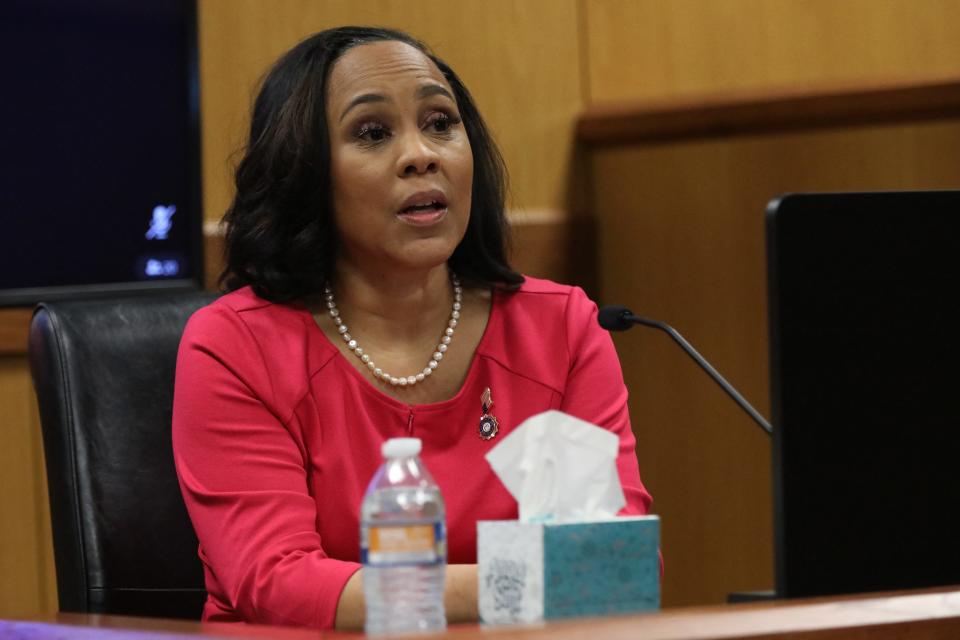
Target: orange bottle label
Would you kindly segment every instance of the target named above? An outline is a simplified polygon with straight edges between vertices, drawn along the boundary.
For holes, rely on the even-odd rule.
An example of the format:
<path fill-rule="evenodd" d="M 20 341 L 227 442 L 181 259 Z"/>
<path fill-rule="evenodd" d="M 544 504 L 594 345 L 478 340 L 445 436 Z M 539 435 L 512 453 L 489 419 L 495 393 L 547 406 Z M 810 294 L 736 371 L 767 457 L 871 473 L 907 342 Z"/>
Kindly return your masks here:
<path fill-rule="evenodd" d="M 369 528 L 367 553 L 369 562 L 375 564 L 384 563 L 433 562 L 439 560 L 438 553 L 435 526 L 431 524 L 379 526 Z"/>

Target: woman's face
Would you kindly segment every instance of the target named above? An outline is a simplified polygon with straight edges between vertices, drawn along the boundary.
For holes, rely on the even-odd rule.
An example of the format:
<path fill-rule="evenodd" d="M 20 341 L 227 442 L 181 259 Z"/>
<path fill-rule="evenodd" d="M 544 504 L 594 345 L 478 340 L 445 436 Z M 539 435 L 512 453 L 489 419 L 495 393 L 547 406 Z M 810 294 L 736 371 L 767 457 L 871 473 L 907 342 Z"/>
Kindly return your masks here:
<path fill-rule="evenodd" d="M 470 215 L 473 165 L 471 148 L 451 88 L 433 62 L 417 49 L 395 40 L 360 45 L 349 50 L 333 65 L 327 87 L 326 109 L 331 145 L 331 170 L 335 222 L 339 235 L 339 260 L 366 270 L 425 269 L 445 263 L 464 235 Z"/>

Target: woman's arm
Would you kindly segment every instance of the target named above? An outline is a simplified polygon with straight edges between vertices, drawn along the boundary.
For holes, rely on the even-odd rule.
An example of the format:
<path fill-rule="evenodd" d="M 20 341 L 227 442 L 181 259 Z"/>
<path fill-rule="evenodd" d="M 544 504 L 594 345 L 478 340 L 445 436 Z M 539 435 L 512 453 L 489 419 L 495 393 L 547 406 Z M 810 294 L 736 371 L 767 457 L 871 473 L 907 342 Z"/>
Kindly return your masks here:
<path fill-rule="evenodd" d="M 173 449 L 182 493 L 201 546 L 201 555 L 206 565 L 211 606 L 252 623 L 330 628 L 334 624 L 337 601 L 348 580 L 360 565 L 328 557 L 317 529 L 317 504 L 308 490 L 307 454 L 296 435 L 299 427 L 288 400 L 277 399 L 282 387 L 271 373 L 256 341 L 239 314 L 220 302 L 195 314 L 185 331 L 178 360 L 173 413 Z"/>
<path fill-rule="evenodd" d="M 609 430 L 619 437 L 619 451 L 617 459 L 618 473 L 627 503 L 620 515 L 642 515 L 648 513 L 652 500 L 641 481 L 635 448 L 636 440 L 632 430 L 627 402 L 628 396 L 616 350 L 608 332 L 600 327 L 597 321 L 597 307 L 578 287 L 571 291 L 565 314 L 568 352 L 570 357 L 570 366 L 560 410 Z"/>
<path fill-rule="evenodd" d="M 477 564 L 468 565 L 447 565 L 446 574 L 444 604 L 448 623 L 473 622 L 478 619 L 477 594 Z M 335 628 L 339 630 L 359 630 L 363 628 L 365 608 L 363 589 L 363 569 L 353 575 L 345 586 L 337 606 Z"/>

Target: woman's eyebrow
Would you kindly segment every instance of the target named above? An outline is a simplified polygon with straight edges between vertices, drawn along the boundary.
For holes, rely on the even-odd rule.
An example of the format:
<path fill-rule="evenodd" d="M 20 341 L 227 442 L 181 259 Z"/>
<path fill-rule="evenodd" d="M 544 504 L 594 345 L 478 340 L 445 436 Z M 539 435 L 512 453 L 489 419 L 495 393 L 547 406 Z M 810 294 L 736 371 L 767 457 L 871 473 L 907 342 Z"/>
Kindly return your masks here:
<path fill-rule="evenodd" d="M 363 94 L 356 97 L 349 103 L 340 116 L 339 120 L 342 121 L 350 110 L 359 105 L 367 103 L 372 103 L 385 102 L 388 100 L 383 95 L 377 94 Z"/>
<path fill-rule="evenodd" d="M 415 97 L 418 99 L 422 99 L 436 95 L 442 95 L 454 102 L 457 102 L 447 89 L 441 85 L 437 84 L 428 84 L 420 87 L 416 92 Z"/>
<path fill-rule="evenodd" d="M 355 107 L 362 104 L 386 102 L 387 98 L 380 94 L 369 93 L 362 94 L 352 99 L 342 113 L 339 119 L 341 121 L 346 117 L 347 113 Z M 421 100 L 436 95 L 442 95 L 454 102 L 456 101 L 449 91 L 441 85 L 437 84 L 428 84 L 418 88 L 415 94 L 416 99 Z"/>

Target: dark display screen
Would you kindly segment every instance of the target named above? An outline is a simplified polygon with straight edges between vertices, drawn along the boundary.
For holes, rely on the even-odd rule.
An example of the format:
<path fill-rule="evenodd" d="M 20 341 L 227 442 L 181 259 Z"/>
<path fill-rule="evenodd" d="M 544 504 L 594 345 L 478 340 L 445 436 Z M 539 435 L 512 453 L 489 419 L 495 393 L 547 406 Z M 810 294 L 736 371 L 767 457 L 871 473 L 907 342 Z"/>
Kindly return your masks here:
<path fill-rule="evenodd" d="M 39 300 L 117 291 L 198 287 L 202 276 L 197 74 L 194 2 L 176 0 L 8 0 L 0 4 L 0 65 L 3 85 L 0 112 L 3 164 L 0 173 L 0 304 L 29 304 Z"/>
<path fill-rule="evenodd" d="M 776 578 L 778 595 L 793 597 L 890 590 L 960 583 L 960 524 L 953 510 L 960 506 L 960 409 L 957 368 L 960 357 L 960 306 L 956 301 L 960 280 L 960 192 L 894 192 L 886 193 L 793 195 L 776 202 L 768 211 L 773 409 Z"/>

